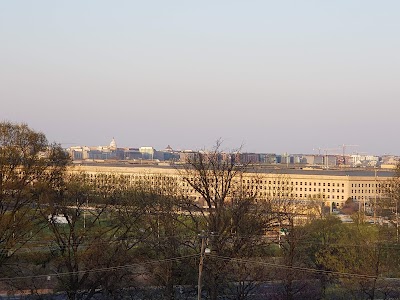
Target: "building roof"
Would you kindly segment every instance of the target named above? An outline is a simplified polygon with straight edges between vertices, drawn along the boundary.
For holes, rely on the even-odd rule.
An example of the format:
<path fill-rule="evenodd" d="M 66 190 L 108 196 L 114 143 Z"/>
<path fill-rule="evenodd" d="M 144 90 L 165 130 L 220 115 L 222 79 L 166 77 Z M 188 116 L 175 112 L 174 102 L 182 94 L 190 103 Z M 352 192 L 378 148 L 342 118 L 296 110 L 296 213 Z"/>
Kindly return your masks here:
<path fill-rule="evenodd" d="M 348 169 L 344 170 L 336 169 L 297 169 L 281 168 L 277 169 L 271 168 L 262 168 L 258 169 L 255 169 L 254 172 L 266 174 L 283 174 L 304 175 L 337 176 L 364 177 L 393 177 L 395 173 L 394 171 L 377 169 L 375 174 L 375 170 L 365 169 Z"/>
<path fill-rule="evenodd" d="M 337 169 L 316 169 L 284 168 L 262 167 L 249 167 L 246 172 L 247 173 L 273 174 L 282 175 L 295 175 L 328 176 L 338 176 L 361 177 L 371 177 L 384 178 L 393 177 L 395 174 L 395 172 L 390 170 L 383 170 L 377 169 L 375 174 L 375 170 L 367 169 L 347 169 L 343 170 Z M 144 166 L 138 164 L 122 163 L 114 162 L 110 163 L 106 162 L 98 163 L 89 162 L 81 163 L 81 166 L 94 166 L 102 168 L 112 167 L 113 168 L 140 168 Z M 169 170 L 179 169 L 183 168 L 183 165 L 166 166 L 164 165 L 150 165 L 145 168 L 158 169 L 171 169 Z"/>

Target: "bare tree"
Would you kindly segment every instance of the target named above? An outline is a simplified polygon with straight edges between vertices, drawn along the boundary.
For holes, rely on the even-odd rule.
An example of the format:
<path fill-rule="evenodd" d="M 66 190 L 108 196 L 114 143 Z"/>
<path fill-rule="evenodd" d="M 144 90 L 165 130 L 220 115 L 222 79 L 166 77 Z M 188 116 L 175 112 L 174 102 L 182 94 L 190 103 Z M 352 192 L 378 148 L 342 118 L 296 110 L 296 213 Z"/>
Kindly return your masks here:
<path fill-rule="evenodd" d="M 399 216 L 400 204 L 400 160 L 397 164 L 396 169 L 394 175 L 391 179 L 384 181 L 378 182 L 378 187 L 383 193 L 383 197 L 380 197 L 377 202 L 376 207 L 382 214 L 388 218 L 392 225 L 394 225 L 396 229 L 396 238 L 397 244 L 400 240 Z"/>
<path fill-rule="evenodd" d="M 282 283 L 281 288 L 278 292 L 283 299 L 297 299 L 304 297 L 316 296 L 314 292 L 309 285 L 305 273 L 295 269 L 304 265 L 304 261 L 305 255 L 302 249 L 302 241 L 308 234 L 304 229 L 304 225 L 317 217 L 321 217 L 321 201 L 310 197 L 300 200 L 293 197 L 293 183 L 289 175 L 276 174 L 275 176 L 269 178 L 266 188 L 267 192 L 265 196 L 265 201 L 269 207 L 270 213 L 270 218 L 273 222 L 270 227 L 271 231 L 277 234 L 277 241 L 280 251 L 279 261 L 286 267 L 275 271 L 274 276 L 274 280 L 279 279 Z"/>
<path fill-rule="evenodd" d="M 43 220 L 47 221 L 49 231 L 50 255 L 49 268 L 52 273 L 61 274 L 56 277 L 59 291 L 65 291 L 69 299 L 91 299 L 96 293 L 106 293 L 110 299 L 122 286 L 123 278 L 132 278 L 130 269 L 120 267 L 132 262 L 131 250 L 139 243 L 142 232 L 138 230 L 140 217 L 144 215 L 144 209 L 134 201 L 133 192 L 130 188 L 122 188 L 121 185 L 115 188 L 111 188 L 114 182 L 104 182 L 100 185 L 93 183 L 86 183 L 84 174 L 73 174 L 66 179 L 63 188 L 59 190 L 51 190 L 46 198 L 42 199 L 41 213 Z M 109 177 L 110 181 L 116 179 Z"/>
<path fill-rule="evenodd" d="M 0 125 L 0 265 L 13 255 L 40 231 L 40 227 L 37 221 L 37 204 L 44 190 L 48 187 L 57 188 L 62 180 L 65 168 L 69 161 L 68 157 L 58 144 L 49 144 L 44 134 L 31 129 L 25 124 L 16 124 L 3 121 Z"/>
<path fill-rule="evenodd" d="M 257 204 L 255 194 L 243 190 L 242 181 L 247 166 L 240 163 L 237 159 L 239 150 L 226 153 L 221 150 L 221 142 L 217 141 L 216 146 L 210 151 L 201 151 L 188 157 L 185 167 L 179 171 L 184 183 L 183 189 L 190 195 L 194 194 L 197 196 L 189 196 L 182 203 L 182 208 L 193 220 L 193 231 L 198 233 L 204 230 L 209 236 L 208 241 L 212 256 L 206 257 L 205 270 L 205 287 L 211 299 L 215 299 L 223 293 L 229 283 L 228 278 L 233 269 L 226 262 L 225 258 L 248 257 L 254 255 L 258 245 L 266 241 L 259 236 L 263 236 L 270 223 L 264 207 Z M 252 280 L 247 275 L 246 280 Z"/>

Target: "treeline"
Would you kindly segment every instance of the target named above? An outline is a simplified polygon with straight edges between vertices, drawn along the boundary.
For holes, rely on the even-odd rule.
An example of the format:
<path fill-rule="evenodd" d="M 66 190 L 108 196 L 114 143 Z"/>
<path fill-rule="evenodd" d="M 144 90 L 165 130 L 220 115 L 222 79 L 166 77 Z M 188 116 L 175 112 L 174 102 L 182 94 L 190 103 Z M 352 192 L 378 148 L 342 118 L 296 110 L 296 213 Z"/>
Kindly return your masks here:
<path fill-rule="evenodd" d="M 335 217 L 318 215 L 310 208 L 300 209 L 285 198 L 259 200 L 242 190 L 236 179 L 243 174 L 245 167 L 221 158 L 220 143 L 211 151 L 190 157 L 185 168 L 179 170 L 181 178 L 205 200 L 202 204 L 188 197 L 176 184 L 157 186 L 145 178 L 130 185 L 121 176 L 119 184 L 107 184 L 108 177 L 104 176 L 102 184 L 86 180 L 85 174 L 66 174 L 69 158 L 58 145 L 48 143 L 44 135 L 30 129 L 27 125 L 2 122 L 0 128 L 0 291 L 29 294 L 32 299 L 196 299 L 200 290 L 202 299 L 386 299 L 400 296 L 399 281 L 400 252 L 396 228 L 359 223 L 345 224 Z"/>

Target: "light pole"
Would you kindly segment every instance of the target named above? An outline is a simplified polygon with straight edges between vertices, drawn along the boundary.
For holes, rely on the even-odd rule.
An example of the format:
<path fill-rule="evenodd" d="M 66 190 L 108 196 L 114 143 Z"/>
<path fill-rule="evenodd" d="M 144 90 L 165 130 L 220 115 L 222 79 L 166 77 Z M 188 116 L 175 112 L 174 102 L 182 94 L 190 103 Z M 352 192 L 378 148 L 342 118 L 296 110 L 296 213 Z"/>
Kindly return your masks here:
<path fill-rule="evenodd" d="M 199 233 L 199 237 L 201 238 L 201 248 L 199 265 L 198 278 L 198 295 L 197 299 L 200 300 L 201 300 L 202 288 L 202 276 L 203 266 L 205 254 L 206 252 L 208 253 L 209 251 L 210 250 L 205 248 L 207 235 L 206 235 L 204 230 L 203 229 L 200 235 Z"/>
<path fill-rule="evenodd" d="M 86 212 L 88 209 L 88 199 L 86 196 L 86 209 L 83 210 L 83 226 L 85 230 L 86 228 Z"/>

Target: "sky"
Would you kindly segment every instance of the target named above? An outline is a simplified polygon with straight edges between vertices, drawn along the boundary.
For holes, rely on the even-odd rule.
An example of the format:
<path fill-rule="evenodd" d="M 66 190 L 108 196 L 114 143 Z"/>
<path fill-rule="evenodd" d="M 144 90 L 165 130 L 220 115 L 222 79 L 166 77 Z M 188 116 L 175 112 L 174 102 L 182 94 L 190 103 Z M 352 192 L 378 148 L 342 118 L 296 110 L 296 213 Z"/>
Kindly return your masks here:
<path fill-rule="evenodd" d="M 49 141 L 61 143 L 64 147 L 83 145 L 89 146 L 108 145 L 114 137 L 119 147 L 152 146 L 160 151 L 169 145 L 174 149 L 209 149 L 220 139 L 227 150 L 242 147 L 242 151 L 277 153 L 341 153 L 345 144 L 346 154 L 400 155 L 400 140 L 398 136 L 400 121 L 400 1 L 338 0 L 237 1 L 233 0 L 203 1 L 150 1 L 56 0 L 40 1 L 0 0 L 0 121 L 22 122 L 46 134 Z"/>

